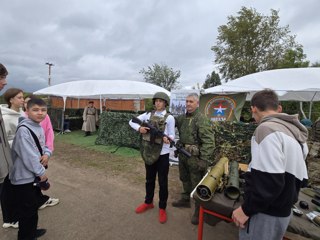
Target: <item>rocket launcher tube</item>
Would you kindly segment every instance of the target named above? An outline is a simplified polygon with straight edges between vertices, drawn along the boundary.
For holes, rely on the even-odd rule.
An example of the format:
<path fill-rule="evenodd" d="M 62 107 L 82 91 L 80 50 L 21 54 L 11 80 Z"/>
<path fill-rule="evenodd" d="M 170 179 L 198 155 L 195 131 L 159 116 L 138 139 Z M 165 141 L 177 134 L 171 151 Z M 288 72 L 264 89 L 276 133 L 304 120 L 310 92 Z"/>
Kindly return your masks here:
<path fill-rule="evenodd" d="M 214 193 L 220 184 L 220 182 L 225 171 L 225 165 L 228 161 L 228 158 L 224 157 L 222 157 L 217 163 L 214 167 L 212 167 L 210 171 L 206 174 L 200 182 L 195 189 L 192 194 L 192 196 L 195 191 L 199 198 L 199 199 L 203 201 L 210 201 L 212 198 Z"/>

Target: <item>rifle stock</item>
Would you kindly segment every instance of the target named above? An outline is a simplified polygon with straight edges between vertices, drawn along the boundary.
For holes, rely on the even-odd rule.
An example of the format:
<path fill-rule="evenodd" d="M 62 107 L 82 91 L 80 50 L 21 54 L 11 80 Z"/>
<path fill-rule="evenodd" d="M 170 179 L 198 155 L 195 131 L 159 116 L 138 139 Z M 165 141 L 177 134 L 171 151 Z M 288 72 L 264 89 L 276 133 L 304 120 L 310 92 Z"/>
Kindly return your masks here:
<path fill-rule="evenodd" d="M 136 117 L 134 117 L 131 119 L 133 123 L 137 123 L 138 124 L 149 128 L 150 129 L 150 133 L 152 133 L 156 136 L 163 137 L 167 137 L 170 142 L 170 147 L 174 146 L 175 148 L 176 146 L 177 151 L 182 153 L 183 154 L 188 157 L 191 157 L 191 154 L 182 147 L 177 146 L 174 140 L 173 140 L 168 136 L 158 129 L 151 124 L 147 122 L 142 121 L 138 118 Z"/>

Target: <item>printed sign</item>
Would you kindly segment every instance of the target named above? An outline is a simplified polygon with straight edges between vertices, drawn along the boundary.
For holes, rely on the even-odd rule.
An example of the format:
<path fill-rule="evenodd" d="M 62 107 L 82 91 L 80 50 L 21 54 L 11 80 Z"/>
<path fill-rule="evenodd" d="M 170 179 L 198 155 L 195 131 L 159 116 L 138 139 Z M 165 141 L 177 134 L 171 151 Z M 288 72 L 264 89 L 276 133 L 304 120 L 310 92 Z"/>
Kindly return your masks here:
<path fill-rule="evenodd" d="M 241 110 L 245 102 L 246 94 L 219 95 L 211 94 L 207 94 L 200 97 L 200 111 L 204 113 L 212 122 L 219 121 L 235 121 L 235 120 L 239 121 Z"/>

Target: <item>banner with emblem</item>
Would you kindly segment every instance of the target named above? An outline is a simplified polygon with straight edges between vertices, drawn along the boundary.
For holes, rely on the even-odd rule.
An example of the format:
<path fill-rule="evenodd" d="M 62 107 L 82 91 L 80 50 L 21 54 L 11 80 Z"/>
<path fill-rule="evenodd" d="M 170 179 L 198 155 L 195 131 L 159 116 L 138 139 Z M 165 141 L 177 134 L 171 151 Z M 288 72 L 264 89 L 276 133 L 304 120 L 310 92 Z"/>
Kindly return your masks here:
<path fill-rule="evenodd" d="M 192 89 L 193 90 L 187 90 L 183 89 L 185 90 L 175 90 L 171 91 L 170 98 L 170 105 L 169 110 L 171 114 L 175 116 L 183 114 L 186 112 L 186 98 L 189 94 L 194 93 L 200 94 L 200 92 L 201 91 Z"/>
<path fill-rule="evenodd" d="M 213 94 L 209 94 L 201 95 L 200 100 L 200 104 L 199 108 L 201 112 L 207 116 L 211 121 L 239 121 L 242 109 L 244 105 L 246 98 L 246 93 L 239 94 L 221 95 Z"/>

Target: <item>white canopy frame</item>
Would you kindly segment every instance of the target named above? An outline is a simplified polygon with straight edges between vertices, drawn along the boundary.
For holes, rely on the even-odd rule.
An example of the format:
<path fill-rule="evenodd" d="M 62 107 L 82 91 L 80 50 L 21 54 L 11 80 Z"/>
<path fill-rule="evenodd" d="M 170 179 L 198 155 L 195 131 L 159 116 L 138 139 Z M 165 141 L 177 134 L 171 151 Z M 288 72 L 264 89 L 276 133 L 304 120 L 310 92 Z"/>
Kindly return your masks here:
<path fill-rule="evenodd" d="M 63 98 L 63 104 L 62 121 L 61 119 L 62 127 L 62 131 L 63 133 L 64 116 L 67 98 L 78 98 L 78 108 L 80 104 L 80 99 L 99 99 L 100 106 L 100 111 L 102 111 L 102 101 L 105 105 L 106 99 L 139 99 L 152 98 L 156 92 L 163 92 L 170 96 L 170 92 L 163 88 L 159 86 L 149 83 L 136 81 L 124 80 L 80 80 L 78 81 L 72 81 L 59 84 L 45 88 L 39 90 L 34 92 L 35 95 L 39 95 L 58 96 Z"/>
<path fill-rule="evenodd" d="M 210 93 L 221 94 L 231 94 L 243 92 L 248 94 L 246 98 L 249 101 L 255 92 L 268 88 L 276 91 L 281 101 L 287 101 L 310 102 L 309 109 L 309 118 L 311 117 L 311 113 L 313 102 L 320 101 L 320 67 L 314 67 L 312 68 L 299 68 L 279 69 L 259 72 L 244 76 L 221 85 L 210 88 L 204 90 L 204 94 Z M 302 111 L 302 102 L 299 107 Z"/>

